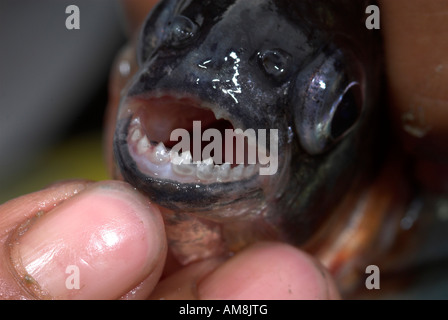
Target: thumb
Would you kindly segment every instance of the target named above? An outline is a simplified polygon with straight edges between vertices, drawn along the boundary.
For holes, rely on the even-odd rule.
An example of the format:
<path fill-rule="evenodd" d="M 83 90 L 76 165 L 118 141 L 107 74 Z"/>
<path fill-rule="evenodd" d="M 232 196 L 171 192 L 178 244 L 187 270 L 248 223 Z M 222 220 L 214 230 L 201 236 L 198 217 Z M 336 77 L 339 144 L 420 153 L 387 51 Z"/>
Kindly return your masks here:
<path fill-rule="evenodd" d="M 14 299 L 23 298 L 54 299 L 113 299 L 122 297 L 129 298 L 139 298 L 149 295 L 158 280 L 163 268 L 167 247 L 165 239 L 163 222 L 158 209 L 125 183 L 111 181 L 91 184 L 71 182 L 57 185 L 45 190 L 16 199 L 0 206 L 0 246 L 0 252 L 7 263 L 0 265 L 0 296 Z"/>

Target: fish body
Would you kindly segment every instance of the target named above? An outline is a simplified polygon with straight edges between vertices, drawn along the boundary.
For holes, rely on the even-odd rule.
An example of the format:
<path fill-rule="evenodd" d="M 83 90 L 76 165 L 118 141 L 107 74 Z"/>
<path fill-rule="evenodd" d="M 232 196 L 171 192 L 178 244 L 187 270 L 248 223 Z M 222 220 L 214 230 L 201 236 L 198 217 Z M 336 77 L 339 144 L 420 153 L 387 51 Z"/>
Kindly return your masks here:
<path fill-rule="evenodd" d="M 365 188 L 374 173 L 376 159 L 375 142 L 381 94 L 381 40 L 377 31 L 365 28 L 366 9 L 373 1 L 325 0 L 304 0 L 300 1 L 270 0 L 194 1 L 164 0 L 154 8 L 142 26 L 136 46 L 137 70 L 123 91 L 117 112 L 113 144 L 116 176 L 127 181 L 165 209 L 165 217 L 171 248 L 180 261 L 185 263 L 227 251 L 237 250 L 257 240 L 274 239 L 302 246 L 308 243 L 327 221 L 335 221 L 334 212 L 342 204 L 352 211 L 357 204 L 346 199 L 350 191 Z M 246 159 L 238 165 L 227 164 L 214 157 L 213 161 L 200 157 L 208 142 L 203 140 L 206 129 L 215 129 L 214 134 L 239 129 L 243 132 L 255 131 L 257 146 L 260 150 L 261 133 L 267 132 L 263 146 L 270 151 L 271 162 L 250 164 Z M 202 125 L 199 132 L 202 136 L 201 144 L 192 145 L 189 155 L 171 152 L 175 146 L 171 133 L 180 128 L 194 135 L 198 122 Z M 260 175 L 260 169 L 273 170 L 270 174 Z M 222 156 L 231 151 L 223 143 Z"/>

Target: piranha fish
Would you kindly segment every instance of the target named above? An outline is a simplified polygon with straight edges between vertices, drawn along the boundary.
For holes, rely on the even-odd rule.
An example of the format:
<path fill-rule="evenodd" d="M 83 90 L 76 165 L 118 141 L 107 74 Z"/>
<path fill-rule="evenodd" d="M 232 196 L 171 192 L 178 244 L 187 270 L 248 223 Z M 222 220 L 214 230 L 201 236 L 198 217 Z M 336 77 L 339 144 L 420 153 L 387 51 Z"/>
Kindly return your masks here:
<path fill-rule="evenodd" d="M 357 202 L 347 195 L 368 185 L 375 174 L 375 141 L 378 136 L 378 115 L 381 109 L 381 41 L 378 31 L 366 29 L 366 9 L 373 1 L 329 0 L 267 0 L 195 1 L 166 0 L 160 2 L 147 17 L 133 48 L 128 50 L 120 64 L 123 75 L 128 80 L 120 94 L 120 103 L 113 107 L 113 172 L 115 177 L 126 180 L 163 209 L 171 251 L 183 264 L 214 255 L 238 250 L 258 240 L 273 239 L 304 247 L 316 241 L 316 236 L 342 218 L 340 212 L 356 212 Z M 244 162 L 236 165 L 209 158 L 190 159 L 195 150 L 172 152 L 176 142 L 171 139 L 171 132 L 180 128 L 192 134 L 194 121 L 201 121 L 201 134 L 210 129 L 223 133 L 227 130 L 277 130 L 277 136 L 264 144 L 268 150 L 276 146 L 275 174 L 261 175 L 258 169 L 271 165 Z M 227 148 L 223 142 L 223 155 L 236 149 Z M 202 141 L 199 147 L 202 152 L 207 145 Z"/>

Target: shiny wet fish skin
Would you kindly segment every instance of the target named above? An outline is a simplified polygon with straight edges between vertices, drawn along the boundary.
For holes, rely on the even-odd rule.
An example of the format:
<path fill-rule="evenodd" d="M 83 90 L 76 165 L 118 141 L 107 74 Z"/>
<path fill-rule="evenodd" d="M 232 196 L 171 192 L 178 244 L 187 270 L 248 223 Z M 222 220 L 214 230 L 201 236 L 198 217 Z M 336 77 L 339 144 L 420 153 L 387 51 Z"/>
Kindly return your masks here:
<path fill-rule="evenodd" d="M 278 239 L 298 245 L 304 245 L 328 219 L 350 190 L 368 185 L 376 155 L 374 142 L 377 118 L 380 111 L 381 47 L 379 32 L 365 28 L 365 9 L 372 1 L 240 1 L 214 3 L 199 1 L 162 1 L 151 13 L 142 28 L 137 47 L 139 69 L 128 86 L 118 112 L 114 143 L 116 163 L 122 177 L 143 192 L 153 201 L 173 211 L 165 217 L 173 231 L 171 244 L 182 261 L 187 262 L 229 250 L 235 250 L 260 239 Z M 140 108 L 150 108 L 154 100 L 165 109 L 175 105 L 179 117 L 195 108 L 211 110 L 217 119 L 225 119 L 235 128 L 250 129 L 278 129 L 279 170 L 274 176 L 245 178 L 234 182 L 225 180 L 210 184 L 199 180 L 194 183 L 184 182 L 173 173 L 170 179 L 160 179 L 156 168 L 150 175 L 141 168 L 147 159 L 139 159 L 131 152 L 132 134 L 129 129 Z"/>

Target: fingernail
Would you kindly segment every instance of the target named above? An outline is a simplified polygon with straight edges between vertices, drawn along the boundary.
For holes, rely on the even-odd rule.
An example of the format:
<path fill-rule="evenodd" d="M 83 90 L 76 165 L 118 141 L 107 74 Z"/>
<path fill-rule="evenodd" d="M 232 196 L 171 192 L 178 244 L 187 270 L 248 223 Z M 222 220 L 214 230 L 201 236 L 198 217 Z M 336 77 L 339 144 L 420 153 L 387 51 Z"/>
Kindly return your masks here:
<path fill-rule="evenodd" d="M 113 299 L 121 296 L 136 286 L 151 274 L 162 255 L 165 247 L 163 222 L 157 209 L 153 207 L 141 196 L 123 183 L 115 182 L 107 182 L 93 185 L 78 195 L 64 202 L 49 212 L 43 214 L 29 222 L 29 226 L 24 226 L 12 245 L 11 258 L 20 282 L 35 298 L 66 299 Z"/>
<path fill-rule="evenodd" d="M 303 252 L 286 244 L 270 243 L 262 243 L 251 247 L 235 256 L 213 272 L 198 284 L 198 294 L 201 299 L 234 299 L 238 300 L 293 299 L 325 299 L 338 298 L 330 295 L 337 291 L 329 290 L 329 279 L 317 268 L 313 259 Z"/>

